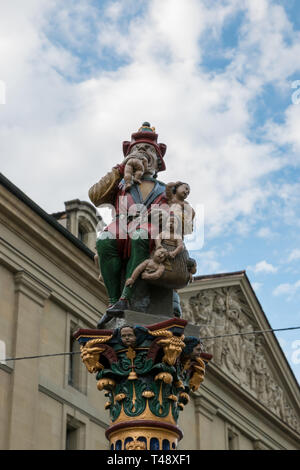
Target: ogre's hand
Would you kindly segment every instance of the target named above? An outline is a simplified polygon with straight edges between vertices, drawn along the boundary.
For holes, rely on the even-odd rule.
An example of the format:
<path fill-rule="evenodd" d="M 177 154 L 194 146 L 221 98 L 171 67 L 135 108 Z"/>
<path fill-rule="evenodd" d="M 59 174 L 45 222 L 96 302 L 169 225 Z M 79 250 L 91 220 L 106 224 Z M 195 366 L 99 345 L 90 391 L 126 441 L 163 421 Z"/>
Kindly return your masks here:
<path fill-rule="evenodd" d="M 124 161 L 120 164 L 118 164 L 113 167 L 113 168 L 118 170 L 121 176 L 122 175 L 123 177 L 124 173 L 125 165 Z"/>
<path fill-rule="evenodd" d="M 126 163 L 131 162 L 129 161 L 135 159 L 135 158 L 134 156 L 130 157 L 127 156 L 122 162 L 121 165 L 117 165 L 120 166 L 125 167 Z"/>

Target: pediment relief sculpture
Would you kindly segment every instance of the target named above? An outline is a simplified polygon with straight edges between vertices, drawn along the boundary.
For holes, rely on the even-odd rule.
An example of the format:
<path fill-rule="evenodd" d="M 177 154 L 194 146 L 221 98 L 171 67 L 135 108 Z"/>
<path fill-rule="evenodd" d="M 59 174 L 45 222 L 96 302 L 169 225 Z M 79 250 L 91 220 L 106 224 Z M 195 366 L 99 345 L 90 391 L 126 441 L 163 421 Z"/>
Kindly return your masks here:
<path fill-rule="evenodd" d="M 254 318 L 243 294 L 238 286 L 233 287 L 202 290 L 188 298 L 186 296 L 181 302 L 183 316 L 187 321 L 200 327 L 200 336 L 209 339 L 203 340 L 206 352 L 213 355 L 212 362 L 219 367 L 234 380 L 291 427 L 300 433 L 300 425 L 299 420 L 284 391 L 276 379 L 269 365 L 262 336 L 248 334 L 241 336 L 232 336 L 210 339 L 208 338 L 223 335 L 233 335 L 237 333 L 248 333 L 260 329 Z"/>

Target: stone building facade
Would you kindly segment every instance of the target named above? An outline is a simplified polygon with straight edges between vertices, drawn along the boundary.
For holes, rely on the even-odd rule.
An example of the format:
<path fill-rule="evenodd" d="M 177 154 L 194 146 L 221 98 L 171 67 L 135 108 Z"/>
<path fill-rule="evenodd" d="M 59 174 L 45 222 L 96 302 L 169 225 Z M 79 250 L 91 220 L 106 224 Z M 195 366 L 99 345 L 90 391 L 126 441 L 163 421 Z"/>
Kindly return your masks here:
<path fill-rule="evenodd" d="M 299 386 L 273 333 L 248 334 L 252 332 L 272 329 L 246 275 L 245 271 L 234 273 L 196 277 L 194 282 L 180 292 L 184 318 L 194 325 L 198 325 L 207 352 L 213 354 L 213 359 L 208 368 L 206 379 L 194 397 L 195 413 L 198 417 L 197 426 L 198 444 L 201 449 L 290 449 L 288 441 L 295 438 L 295 448 L 300 448 L 300 430 L 299 409 L 300 399 Z M 231 336 L 237 333 L 245 333 L 241 335 Z"/>
<path fill-rule="evenodd" d="M 3 357 L 14 358 L 78 351 L 78 344 L 72 340 L 72 333 L 79 328 L 94 328 L 106 307 L 106 294 L 93 260 L 96 225 L 101 222 L 91 204 L 76 200 L 66 203 L 65 212 L 49 215 L 4 177 L 0 174 L 0 341 Z M 300 447 L 299 410 L 300 394 L 297 382 L 274 335 L 269 333 L 260 336 L 239 336 L 205 341 L 207 351 L 214 353 L 213 361 L 208 367 L 205 381 L 186 408 L 179 423 L 185 434 L 178 449 L 296 449 Z M 96 389 L 95 377 L 89 374 L 81 362 L 78 354 L 74 354 L 0 362 L 0 449 L 108 449 L 105 431 L 108 426 L 108 417 L 104 408 L 105 396 Z M 189 322 L 199 326 L 201 338 L 270 328 L 269 324 L 244 272 L 221 275 L 200 277 L 180 292 L 184 316 Z"/>

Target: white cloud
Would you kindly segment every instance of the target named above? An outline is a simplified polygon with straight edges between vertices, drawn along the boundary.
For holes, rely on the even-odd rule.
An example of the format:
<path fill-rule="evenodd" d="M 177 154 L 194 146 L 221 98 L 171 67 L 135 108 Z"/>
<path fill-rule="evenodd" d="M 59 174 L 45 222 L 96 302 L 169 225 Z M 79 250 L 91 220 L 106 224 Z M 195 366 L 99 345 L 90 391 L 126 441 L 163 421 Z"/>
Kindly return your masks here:
<path fill-rule="evenodd" d="M 278 269 L 277 267 L 276 267 L 264 260 L 263 260 L 259 262 L 254 266 L 248 266 L 247 269 L 257 274 L 260 273 L 276 273 Z"/>
<path fill-rule="evenodd" d="M 108 5 L 105 11 L 105 15 L 109 18 L 115 21 L 120 18 L 121 14 L 124 13 L 122 2 L 118 1 L 116 1 Z"/>
<path fill-rule="evenodd" d="M 285 295 L 290 299 L 299 291 L 300 287 L 300 279 L 293 284 L 291 283 L 283 283 L 277 286 L 273 291 L 273 295 L 277 296 L 281 295 Z"/>
<path fill-rule="evenodd" d="M 221 266 L 218 260 L 218 255 L 216 251 L 212 249 L 213 250 L 201 251 L 190 251 L 190 256 L 196 260 L 197 264 L 197 275 L 206 275 L 213 274 L 220 271 Z"/>
<path fill-rule="evenodd" d="M 263 227 L 258 230 L 257 235 L 258 237 L 263 238 L 269 239 L 273 237 L 274 236 L 274 232 L 268 227 Z"/>
<path fill-rule="evenodd" d="M 279 125 L 271 122 L 266 126 L 267 134 L 268 138 L 278 145 L 283 146 L 288 146 L 289 150 L 287 158 L 292 165 L 299 164 L 300 160 L 299 156 L 300 152 L 300 138 L 299 134 L 300 118 L 300 104 L 290 104 L 284 114 L 284 123 Z M 299 73 L 299 79 L 300 77 L 300 71 Z"/>
<path fill-rule="evenodd" d="M 255 209 L 269 199 L 270 191 L 260 180 L 283 166 L 283 160 L 277 156 L 277 137 L 262 143 L 252 140 L 250 130 L 253 123 L 251 104 L 261 91 L 261 87 L 270 80 L 281 82 L 298 66 L 298 35 L 292 31 L 283 9 L 269 1 L 223 1 L 215 5 L 205 1 L 153 0 L 144 5 L 142 13 L 129 18 L 125 28 L 119 25 L 120 16 L 129 11 L 134 13 L 135 2 L 118 1 L 110 4 L 102 15 L 90 0 L 58 2 L 54 0 L 28 0 L 8 3 L 1 7 L 0 29 L 3 40 L 0 47 L 3 74 L 0 78 L 7 83 L 7 104 L 0 109 L 0 153 L 3 157 L 2 172 L 49 212 L 60 210 L 64 201 L 76 197 L 87 199 L 88 188 L 116 163 L 122 160 L 121 143 L 147 119 L 156 126 L 160 140 L 168 145 L 166 157 L 167 171 L 159 177 L 167 182 L 179 176 L 191 184 L 191 204 L 203 203 L 205 207 L 206 236 L 219 235 L 231 229 L 245 235 L 249 229 L 250 219 L 256 217 Z M 221 36 L 222 26 L 240 10 L 246 11 L 246 22 L 241 31 L 239 44 L 230 56 L 230 66 L 219 73 L 209 73 L 202 68 L 202 59 L 207 38 Z M 107 51 L 119 60 L 125 59 L 125 63 L 107 71 L 101 61 Z M 90 55 L 99 60 L 99 66 L 92 65 Z M 289 48 L 284 41 L 285 34 L 289 36 L 291 43 Z M 91 65 L 92 73 L 87 77 L 86 71 Z"/>
<path fill-rule="evenodd" d="M 287 224 L 298 229 L 300 225 L 300 182 L 296 181 L 297 182 L 285 183 L 278 185 L 274 185 L 274 200 L 277 196 L 279 199 L 279 204 L 277 207 L 278 212 L 279 210 L 281 223 Z"/>
<path fill-rule="evenodd" d="M 288 262 L 290 262 L 300 259 L 300 249 L 296 249 L 292 250 L 292 251 L 288 257 Z"/>
<path fill-rule="evenodd" d="M 256 292 L 258 292 L 261 288 L 263 284 L 258 282 L 255 282 L 251 283 L 251 285 Z"/>

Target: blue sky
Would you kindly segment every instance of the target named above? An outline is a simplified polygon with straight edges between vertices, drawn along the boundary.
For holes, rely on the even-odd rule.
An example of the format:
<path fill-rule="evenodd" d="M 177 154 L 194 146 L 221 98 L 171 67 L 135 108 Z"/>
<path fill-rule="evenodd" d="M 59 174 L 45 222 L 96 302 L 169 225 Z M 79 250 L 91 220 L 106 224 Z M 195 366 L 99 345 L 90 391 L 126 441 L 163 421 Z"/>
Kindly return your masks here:
<path fill-rule="evenodd" d="M 166 157 L 167 171 L 159 176 L 165 182 L 184 177 L 191 185 L 190 201 L 194 207 L 203 205 L 205 213 L 205 239 L 203 247 L 194 253 L 198 260 L 198 275 L 245 269 L 273 328 L 300 325 L 300 172 L 300 99 L 292 85 L 300 76 L 300 6 L 298 0 L 221 0 L 217 2 L 206 0 L 150 0 L 146 1 L 130 0 L 63 0 L 17 0 L 1 6 L 0 31 L 0 78 L 6 86 L 6 105 L 0 105 L 0 141 L 1 171 L 48 212 L 62 211 L 64 201 L 75 198 L 86 200 L 88 188 L 122 158 L 121 145 L 146 119 L 156 126 L 160 141 L 168 145 Z M 296 341 L 300 339 L 300 331 L 277 334 L 294 374 L 300 379 L 300 353 L 295 355 Z"/>

